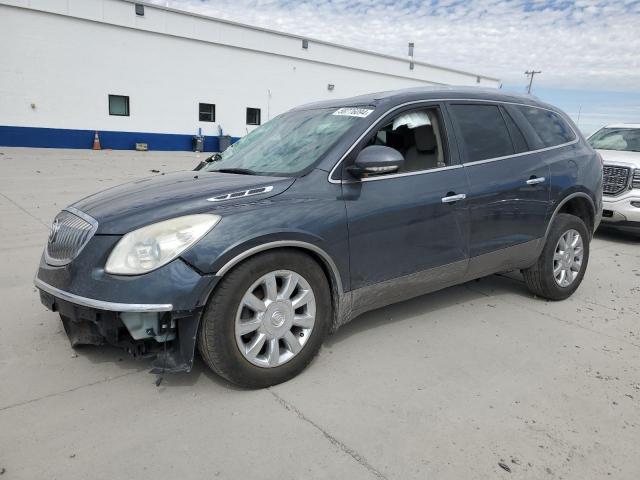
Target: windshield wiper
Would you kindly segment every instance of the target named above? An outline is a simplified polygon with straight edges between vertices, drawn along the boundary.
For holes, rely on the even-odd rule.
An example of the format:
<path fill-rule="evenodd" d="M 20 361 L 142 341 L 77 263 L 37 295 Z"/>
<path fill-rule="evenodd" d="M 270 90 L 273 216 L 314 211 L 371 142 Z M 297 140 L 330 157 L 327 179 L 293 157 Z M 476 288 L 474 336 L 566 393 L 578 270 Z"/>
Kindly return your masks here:
<path fill-rule="evenodd" d="M 222 169 L 212 170 L 216 172 L 227 173 L 238 174 L 251 175 L 255 175 L 256 173 L 251 170 L 243 168 L 220 168 Z"/>

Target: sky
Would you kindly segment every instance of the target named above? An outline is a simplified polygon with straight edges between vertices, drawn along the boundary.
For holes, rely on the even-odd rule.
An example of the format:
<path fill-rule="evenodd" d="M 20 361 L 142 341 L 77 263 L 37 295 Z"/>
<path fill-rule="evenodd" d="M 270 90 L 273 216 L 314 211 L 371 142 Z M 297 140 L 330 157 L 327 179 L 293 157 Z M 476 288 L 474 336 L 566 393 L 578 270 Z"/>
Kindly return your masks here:
<path fill-rule="evenodd" d="M 606 123 L 640 121 L 640 0 L 568 1 L 564 0 L 310 0 L 152 0 L 157 4 L 286 32 L 393 55 L 406 56 L 408 41 L 414 41 L 416 60 L 501 78 L 504 89 L 524 93 L 527 81 L 523 71 L 533 69 L 543 71 L 535 77 L 532 93 L 570 113 L 575 121 L 580 111 L 580 128 L 589 133 Z"/>

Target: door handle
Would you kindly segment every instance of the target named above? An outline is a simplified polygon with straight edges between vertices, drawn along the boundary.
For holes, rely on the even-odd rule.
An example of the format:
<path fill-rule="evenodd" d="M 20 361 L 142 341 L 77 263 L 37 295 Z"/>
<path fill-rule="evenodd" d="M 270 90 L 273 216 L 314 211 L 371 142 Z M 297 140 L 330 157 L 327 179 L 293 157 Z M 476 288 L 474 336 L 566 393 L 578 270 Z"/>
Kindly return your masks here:
<path fill-rule="evenodd" d="M 466 199 L 466 194 L 456 194 L 454 195 L 446 196 L 441 199 L 442 203 L 451 203 Z"/>
<path fill-rule="evenodd" d="M 545 177 L 533 177 L 526 181 L 526 184 L 529 185 L 533 185 L 541 183 L 543 183 L 547 180 L 546 179 Z"/>

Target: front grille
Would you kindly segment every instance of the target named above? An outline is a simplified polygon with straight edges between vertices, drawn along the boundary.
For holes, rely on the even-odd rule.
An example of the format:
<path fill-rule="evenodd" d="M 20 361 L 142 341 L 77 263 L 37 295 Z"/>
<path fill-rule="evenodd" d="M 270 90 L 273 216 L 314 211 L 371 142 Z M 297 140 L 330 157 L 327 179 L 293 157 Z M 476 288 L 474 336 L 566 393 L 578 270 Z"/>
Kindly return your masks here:
<path fill-rule="evenodd" d="M 605 165 L 603 168 L 603 195 L 613 196 L 618 195 L 626 189 L 629 183 L 630 168 L 624 167 Z"/>
<path fill-rule="evenodd" d="M 45 251 L 45 258 L 47 263 L 51 265 L 58 266 L 65 265 L 71 262 L 80 252 L 96 231 L 97 227 L 97 223 L 90 217 L 78 212 L 78 216 L 70 211 L 62 210 L 55 218 L 51 227 L 47 245 Z"/>
<path fill-rule="evenodd" d="M 636 168 L 632 177 L 632 188 L 635 189 L 640 189 L 640 168 Z"/>

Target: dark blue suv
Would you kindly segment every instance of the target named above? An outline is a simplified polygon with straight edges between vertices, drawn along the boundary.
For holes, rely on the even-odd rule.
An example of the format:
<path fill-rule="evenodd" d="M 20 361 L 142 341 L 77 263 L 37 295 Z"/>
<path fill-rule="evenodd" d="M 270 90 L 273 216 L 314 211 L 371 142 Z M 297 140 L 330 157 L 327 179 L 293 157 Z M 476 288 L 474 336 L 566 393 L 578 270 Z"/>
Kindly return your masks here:
<path fill-rule="evenodd" d="M 316 354 L 327 334 L 363 312 L 487 275 L 519 269 L 533 294 L 556 301 L 570 296 L 583 280 L 589 255 L 589 243 L 601 217 L 602 164 L 600 159 L 563 112 L 532 98 L 476 89 L 427 88 L 388 92 L 307 105 L 281 114 L 194 170 L 157 176 L 115 187 L 74 203 L 55 218 L 35 282 L 45 306 L 59 312 L 72 345 L 112 343 L 140 356 L 154 356 L 153 372 L 190 371 L 196 344 L 204 360 L 216 373 L 241 386 L 262 387 L 285 381 L 300 372 Z"/>

